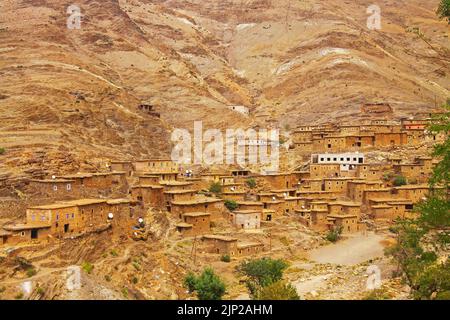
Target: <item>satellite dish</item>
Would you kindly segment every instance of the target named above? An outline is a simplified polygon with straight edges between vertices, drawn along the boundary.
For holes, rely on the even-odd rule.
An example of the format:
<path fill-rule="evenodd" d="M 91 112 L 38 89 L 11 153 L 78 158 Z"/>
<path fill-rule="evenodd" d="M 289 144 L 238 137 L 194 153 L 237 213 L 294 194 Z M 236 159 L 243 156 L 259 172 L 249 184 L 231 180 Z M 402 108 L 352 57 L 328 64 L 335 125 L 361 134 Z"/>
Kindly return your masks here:
<path fill-rule="evenodd" d="M 305 209 L 305 206 L 302 206 L 302 209 Z"/>
<path fill-rule="evenodd" d="M 287 197 L 287 193 L 283 193 L 284 197 Z"/>
<path fill-rule="evenodd" d="M 141 225 L 144 221 L 144 219 L 140 218 L 139 217 L 138 221 Z"/>
<path fill-rule="evenodd" d="M 272 200 L 275 201 L 276 199 L 275 195 L 274 197 L 273 195 Z"/>
<path fill-rule="evenodd" d="M 108 219 L 113 219 L 114 216 L 113 213 L 109 213 L 108 215 Z"/>
<path fill-rule="evenodd" d="M 231 187 L 231 190 L 234 191 L 235 189 L 235 187 Z"/>
<path fill-rule="evenodd" d="M 56 176 L 54 175 L 52 175 L 52 179 L 56 179 Z"/>

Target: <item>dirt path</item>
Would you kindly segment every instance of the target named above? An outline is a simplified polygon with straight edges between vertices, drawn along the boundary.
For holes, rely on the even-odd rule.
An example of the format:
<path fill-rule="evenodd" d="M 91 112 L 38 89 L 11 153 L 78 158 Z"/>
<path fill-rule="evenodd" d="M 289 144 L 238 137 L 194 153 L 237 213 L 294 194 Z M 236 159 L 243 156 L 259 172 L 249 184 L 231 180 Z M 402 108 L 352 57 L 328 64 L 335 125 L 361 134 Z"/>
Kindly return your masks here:
<path fill-rule="evenodd" d="M 345 265 L 355 265 L 375 258 L 382 257 L 384 248 L 381 243 L 386 237 L 382 235 L 370 232 L 366 235 L 359 234 L 345 240 L 316 249 L 310 252 L 310 260 L 319 263 L 327 263 Z"/>

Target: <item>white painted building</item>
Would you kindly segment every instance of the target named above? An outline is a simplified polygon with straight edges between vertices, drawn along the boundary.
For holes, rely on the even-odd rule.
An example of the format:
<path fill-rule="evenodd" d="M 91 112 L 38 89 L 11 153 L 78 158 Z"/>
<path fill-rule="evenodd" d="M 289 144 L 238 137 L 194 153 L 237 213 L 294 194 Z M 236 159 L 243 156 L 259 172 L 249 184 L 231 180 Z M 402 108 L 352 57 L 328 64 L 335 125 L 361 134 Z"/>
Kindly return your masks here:
<path fill-rule="evenodd" d="M 334 153 L 312 154 L 311 157 L 311 163 L 318 164 L 339 164 L 341 171 L 346 171 L 350 170 L 355 169 L 356 165 L 365 163 L 365 156 L 361 153 L 356 152 L 354 153 Z"/>

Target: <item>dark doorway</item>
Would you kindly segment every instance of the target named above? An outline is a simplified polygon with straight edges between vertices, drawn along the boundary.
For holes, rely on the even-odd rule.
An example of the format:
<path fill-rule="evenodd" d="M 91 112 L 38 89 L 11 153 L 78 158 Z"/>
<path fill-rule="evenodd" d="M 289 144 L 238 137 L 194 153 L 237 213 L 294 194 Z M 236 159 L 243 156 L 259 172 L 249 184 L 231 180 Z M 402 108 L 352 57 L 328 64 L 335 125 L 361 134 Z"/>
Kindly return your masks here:
<path fill-rule="evenodd" d="M 31 232 L 31 239 L 37 239 L 38 237 L 38 229 L 32 229 Z"/>
<path fill-rule="evenodd" d="M 270 215 L 267 215 L 266 220 L 267 221 L 271 221 L 272 219 L 272 215 L 268 214 Z"/>
<path fill-rule="evenodd" d="M 69 224 L 65 224 L 64 227 L 64 231 L 65 233 L 69 232 Z"/>

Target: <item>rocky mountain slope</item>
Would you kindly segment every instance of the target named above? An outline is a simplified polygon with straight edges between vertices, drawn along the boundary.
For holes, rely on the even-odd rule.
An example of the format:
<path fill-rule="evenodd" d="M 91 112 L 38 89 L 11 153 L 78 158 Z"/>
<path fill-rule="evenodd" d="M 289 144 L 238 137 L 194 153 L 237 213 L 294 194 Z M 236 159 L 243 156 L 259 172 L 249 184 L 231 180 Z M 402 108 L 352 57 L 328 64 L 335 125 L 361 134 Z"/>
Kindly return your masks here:
<path fill-rule="evenodd" d="M 438 1 L 380 1 L 382 30 L 370 31 L 366 27 L 368 1 L 293 0 L 228 0 L 224 1 L 174 0 L 82 0 L 77 2 L 82 12 L 81 29 L 67 29 L 68 7 L 74 3 L 66 0 L 0 0 L 0 147 L 7 149 L 2 158 L 0 172 L 28 171 L 35 176 L 53 170 L 73 170 L 107 158 L 158 156 L 170 153 L 169 134 L 174 127 L 192 129 L 194 120 L 203 120 L 206 128 L 245 127 L 273 119 L 282 127 L 334 119 L 352 119 L 366 116 L 361 108 L 364 104 L 387 103 L 392 109 L 390 116 L 398 117 L 433 108 L 448 97 L 450 84 L 449 26 L 436 18 L 435 11 Z M 236 104 L 250 108 L 250 116 L 245 116 L 228 109 Z M 153 114 L 141 111 L 138 107 L 141 103 L 152 104 Z M 426 36 L 425 41 L 416 35 L 418 29 Z"/>

